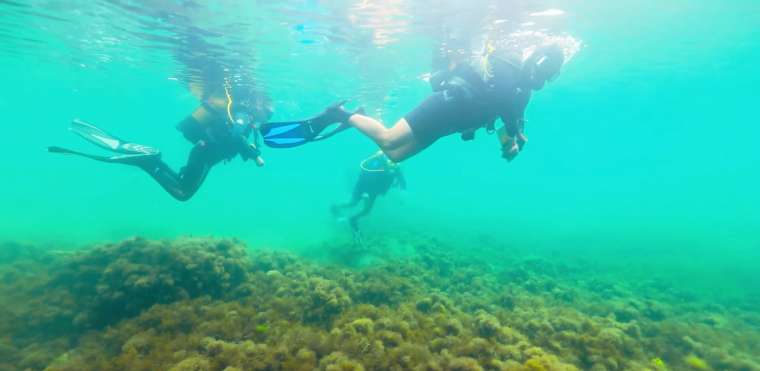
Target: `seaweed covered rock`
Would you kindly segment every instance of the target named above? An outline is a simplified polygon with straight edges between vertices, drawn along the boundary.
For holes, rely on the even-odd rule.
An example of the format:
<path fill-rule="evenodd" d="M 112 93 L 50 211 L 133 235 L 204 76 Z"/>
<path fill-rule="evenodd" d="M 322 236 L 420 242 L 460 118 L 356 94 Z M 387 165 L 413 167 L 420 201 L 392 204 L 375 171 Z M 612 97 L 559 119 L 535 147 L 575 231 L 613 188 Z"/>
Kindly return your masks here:
<path fill-rule="evenodd" d="M 332 318 L 339 314 L 351 304 L 352 300 L 344 289 L 335 282 L 319 277 L 314 277 L 309 280 L 303 296 L 307 300 L 306 310 L 303 314 L 304 321 L 308 323 L 329 323 Z"/>
<path fill-rule="evenodd" d="M 399 274 L 395 274 L 386 267 L 370 268 L 366 273 L 360 274 L 352 283 L 351 294 L 358 302 L 369 303 L 375 305 L 396 305 L 408 297 L 413 290 L 413 286 L 410 280 Z"/>
<path fill-rule="evenodd" d="M 500 331 L 501 325 L 498 319 L 494 316 L 484 312 L 477 313 L 475 320 L 475 324 L 478 334 L 483 337 L 493 337 L 497 335 Z"/>
<path fill-rule="evenodd" d="M 123 242 L 101 245 L 71 257 L 55 275 L 48 288 L 63 287 L 69 293 L 78 314 L 74 320 L 77 325 L 98 328 L 135 315 L 155 304 L 172 302 L 206 295 L 215 298 L 228 297 L 235 294 L 235 289 L 245 281 L 249 263 L 244 245 L 234 240 L 221 240 L 189 238 L 172 241 L 149 241 L 138 237 Z"/>
<path fill-rule="evenodd" d="M 321 360 L 319 365 L 319 369 L 323 371 L 363 371 L 365 370 L 364 366 L 360 363 L 348 357 L 344 354 L 340 352 L 333 352 Z"/>

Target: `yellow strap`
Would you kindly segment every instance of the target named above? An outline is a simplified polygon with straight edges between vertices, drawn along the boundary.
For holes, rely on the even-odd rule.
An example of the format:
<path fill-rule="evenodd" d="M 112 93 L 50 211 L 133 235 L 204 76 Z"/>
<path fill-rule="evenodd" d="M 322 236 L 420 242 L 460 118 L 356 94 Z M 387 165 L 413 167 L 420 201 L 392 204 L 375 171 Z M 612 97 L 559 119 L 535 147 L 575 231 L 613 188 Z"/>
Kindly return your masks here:
<path fill-rule="evenodd" d="M 382 154 L 384 153 L 381 152 L 374 154 L 360 162 L 360 169 L 366 172 L 382 172 L 386 171 L 385 168 L 377 169 L 370 169 L 366 167 L 366 163 L 378 157 L 384 155 Z"/>
<path fill-rule="evenodd" d="M 233 102 L 232 97 L 227 86 L 226 83 L 224 87 L 227 100 L 227 104 L 226 108 L 228 117 L 229 119 L 230 125 L 234 123 L 234 121 L 231 110 Z"/>
<path fill-rule="evenodd" d="M 488 40 L 485 45 L 485 49 L 482 61 L 483 71 L 483 77 L 482 75 L 483 80 L 487 80 L 494 76 L 492 74 L 490 60 L 491 55 L 496 51 L 492 41 Z"/>

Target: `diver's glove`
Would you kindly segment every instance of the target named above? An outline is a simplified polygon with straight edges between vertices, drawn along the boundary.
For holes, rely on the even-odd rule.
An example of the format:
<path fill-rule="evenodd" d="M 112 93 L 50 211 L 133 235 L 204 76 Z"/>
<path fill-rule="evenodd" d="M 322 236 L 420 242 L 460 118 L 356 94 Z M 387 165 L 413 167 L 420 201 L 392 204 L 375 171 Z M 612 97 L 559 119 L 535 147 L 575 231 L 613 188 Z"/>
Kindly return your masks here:
<path fill-rule="evenodd" d="M 258 156 L 253 159 L 258 167 L 263 167 L 265 164 L 265 162 L 263 158 L 264 157 Z"/>
<path fill-rule="evenodd" d="M 245 143 L 244 149 L 240 152 L 241 158 L 245 161 L 252 159 L 255 161 L 256 165 L 260 167 L 264 166 L 265 162 L 261 156 L 261 152 L 258 148 L 255 143 Z"/>
<path fill-rule="evenodd" d="M 461 132 L 461 139 L 464 141 L 469 141 L 474 140 L 476 130 L 474 129 L 469 129 Z"/>
<path fill-rule="evenodd" d="M 258 167 L 263 167 L 265 164 L 265 162 L 262 156 L 261 157 L 261 152 L 254 143 L 250 143 L 249 145 L 254 155 L 252 158 L 253 158 L 255 162 Z"/>
<path fill-rule="evenodd" d="M 520 151 L 520 147 L 518 143 L 514 138 L 510 137 L 502 146 L 502 157 L 510 162 L 518 155 Z"/>
<path fill-rule="evenodd" d="M 524 133 L 520 132 L 521 133 L 518 133 L 515 140 L 518 146 L 520 151 L 522 151 L 523 148 L 526 143 L 527 143 L 528 139 L 526 135 Z"/>

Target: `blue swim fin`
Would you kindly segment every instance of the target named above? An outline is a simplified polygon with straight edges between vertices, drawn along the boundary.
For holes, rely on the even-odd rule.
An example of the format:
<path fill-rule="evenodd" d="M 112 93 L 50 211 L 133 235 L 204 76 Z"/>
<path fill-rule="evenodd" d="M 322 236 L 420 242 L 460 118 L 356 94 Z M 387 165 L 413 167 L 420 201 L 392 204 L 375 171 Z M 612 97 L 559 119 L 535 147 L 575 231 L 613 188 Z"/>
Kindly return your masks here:
<path fill-rule="evenodd" d="M 310 123 L 311 119 L 304 121 L 284 122 L 268 123 L 262 126 L 260 130 L 264 142 L 267 146 L 275 148 L 289 148 L 299 146 L 312 141 L 322 140 L 350 128 L 349 125 L 342 123 L 336 123 L 338 126 L 331 131 L 323 134 L 315 130 L 314 126 Z"/>
<path fill-rule="evenodd" d="M 264 142 L 267 146 L 275 148 L 287 148 L 299 146 L 312 141 L 316 141 L 326 139 L 351 127 L 346 123 L 352 114 L 364 111 L 360 109 L 355 112 L 346 111 L 342 106 L 345 101 L 341 101 L 330 106 L 323 112 L 319 115 L 310 119 L 300 121 L 282 122 L 276 122 L 264 124 L 260 129 Z M 326 128 L 334 125 L 338 125 L 332 130 L 323 134 Z"/>

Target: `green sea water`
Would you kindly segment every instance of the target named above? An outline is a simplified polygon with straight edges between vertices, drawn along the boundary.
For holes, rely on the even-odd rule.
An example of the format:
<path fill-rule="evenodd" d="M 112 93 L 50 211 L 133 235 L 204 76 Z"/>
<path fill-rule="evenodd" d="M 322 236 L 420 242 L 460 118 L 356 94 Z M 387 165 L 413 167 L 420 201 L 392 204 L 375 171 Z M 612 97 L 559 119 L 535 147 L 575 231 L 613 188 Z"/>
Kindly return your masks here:
<path fill-rule="evenodd" d="M 429 94 L 429 86 L 417 77 L 430 71 L 430 58 L 443 28 L 466 29 L 474 35 L 503 20 L 488 12 L 515 13 L 508 25 L 536 21 L 548 34 L 573 37 L 581 46 L 558 79 L 534 96 L 527 111 L 529 144 L 511 164 L 502 160 L 496 139 L 481 132 L 473 143 L 450 136 L 402 164 L 409 185 L 406 191 L 393 190 L 378 202 L 375 212 L 362 223 L 365 235 L 372 237 L 408 233 L 441 238 L 478 255 L 478 241 L 494 241 L 516 251 L 590 260 L 642 277 L 665 276 L 678 285 L 700 289 L 705 295 L 745 299 L 760 295 L 760 159 L 757 143 L 760 133 L 757 116 L 760 46 L 760 2 L 739 0 L 470 2 L 361 1 L 211 2 L 37 2 L 0 1 L 0 111 L 4 114 L 0 147 L 0 241 L 24 241 L 60 249 L 130 237 L 167 238 L 190 235 L 240 238 L 255 247 L 300 249 L 352 238 L 347 225 L 330 217 L 329 205 L 348 198 L 361 160 L 376 150 L 372 142 L 353 130 L 325 141 L 291 149 L 264 149 L 265 167 L 238 160 L 216 166 L 199 192 L 188 203 L 175 201 L 141 170 L 46 153 L 46 145 L 93 149 L 66 130 L 71 119 L 80 117 L 124 138 L 160 148 L 166 161 L 178 170 L 191 147 L 174 126 L 199 105 L 179 74 L 183 66 L 172 51 L 176 19 L 192 25 L 224 53 L 237 53 L 274 104 L 274 121 L 309 118 L 337 99 L 347 99 L 390 126 Z M 549 19 L 528 13 L 560 8 L 562 13 Z M 144 15 L 131 8 L 165 9 Z M 156 42 L 143 34 L 167 38 Z"/>

